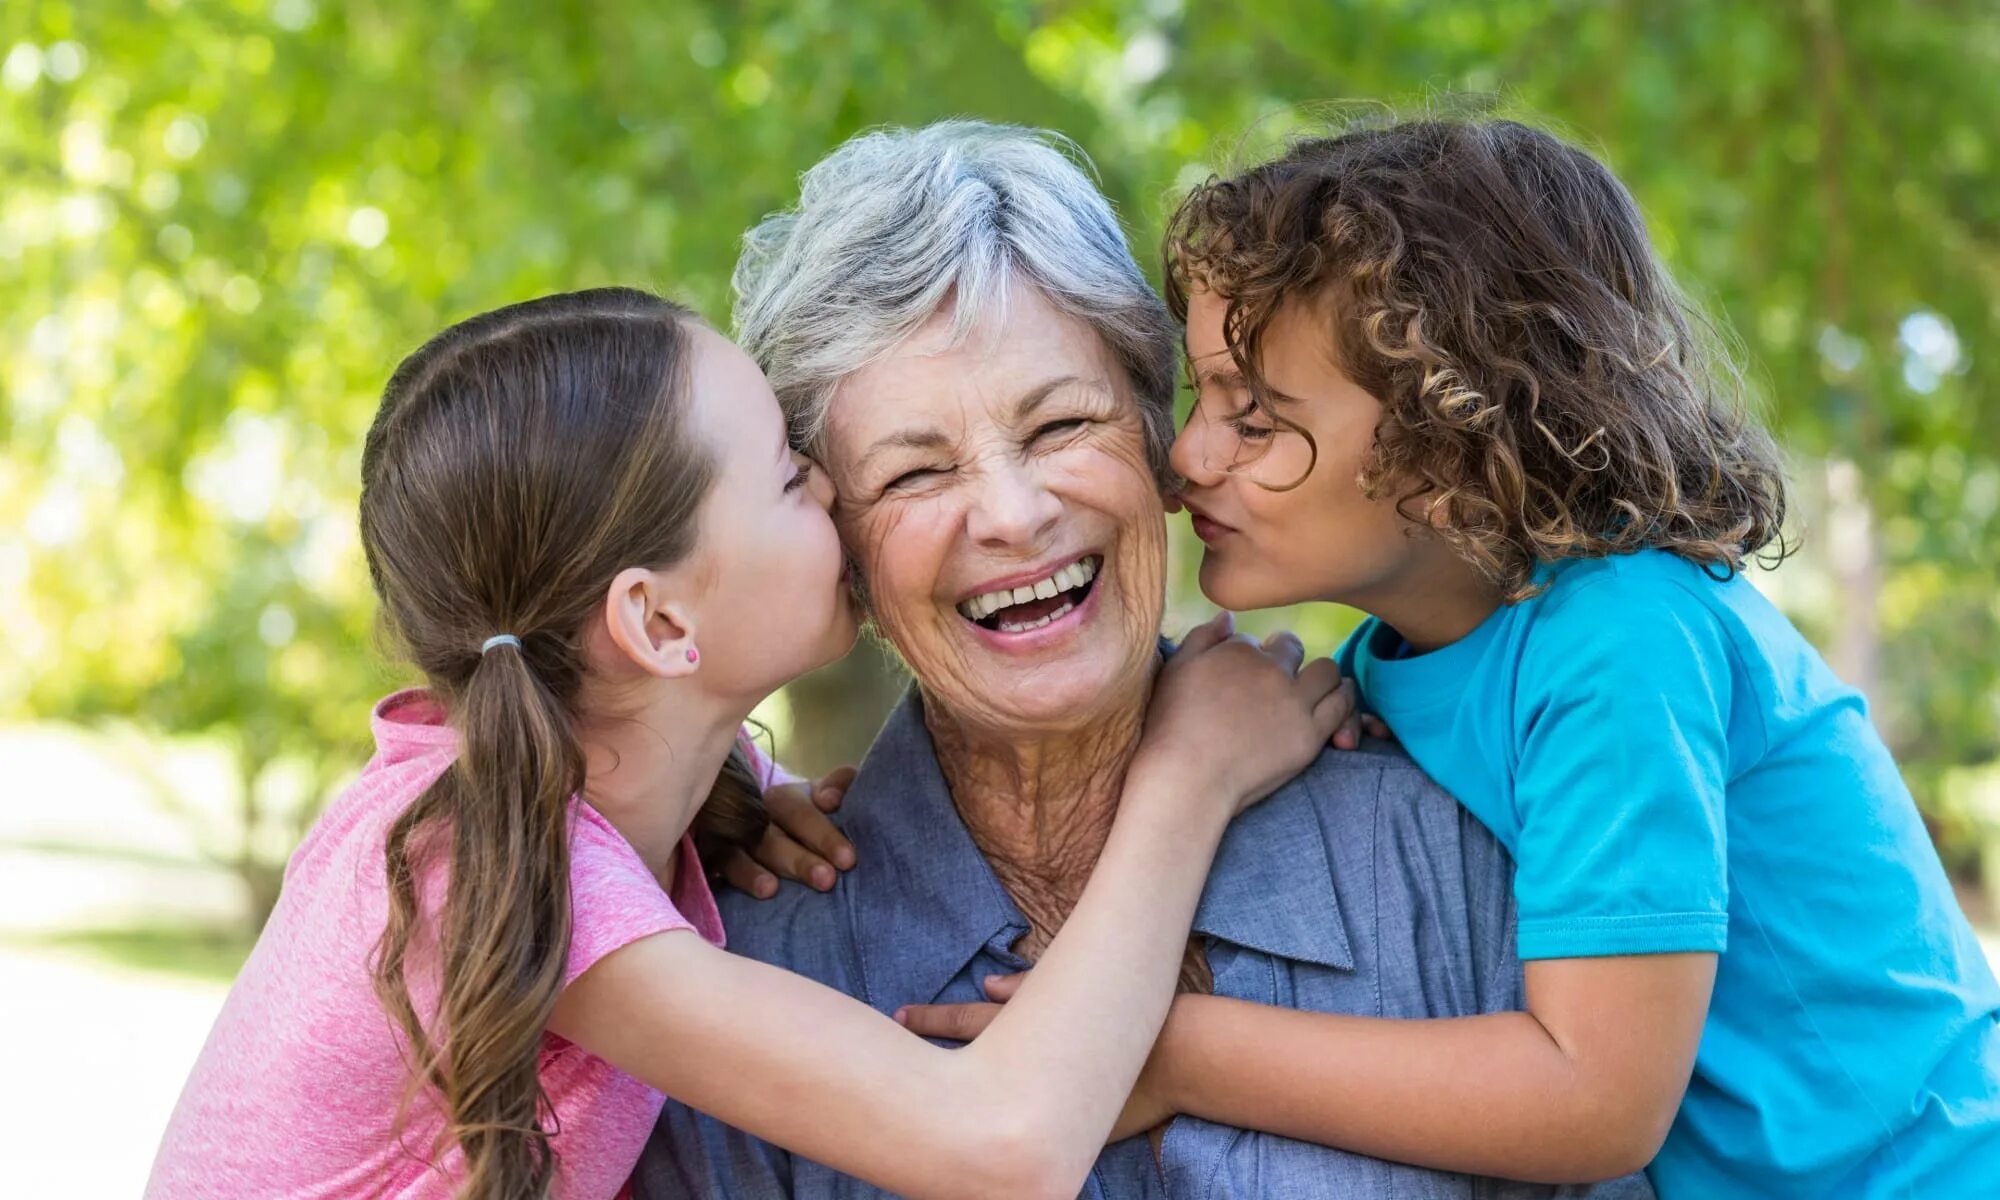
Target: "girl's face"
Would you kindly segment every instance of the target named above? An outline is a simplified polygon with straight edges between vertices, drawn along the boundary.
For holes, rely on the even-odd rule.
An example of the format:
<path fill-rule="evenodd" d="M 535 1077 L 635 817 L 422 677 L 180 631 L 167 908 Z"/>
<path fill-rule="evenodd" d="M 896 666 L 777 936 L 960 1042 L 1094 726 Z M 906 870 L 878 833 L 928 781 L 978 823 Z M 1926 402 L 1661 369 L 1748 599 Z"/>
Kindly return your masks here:
<path fill-rule="evenodd" d="M 1205 547 L 1199 578 L 1204 595 L 1225 609 L 1249 610 L 1323 599 L 1381 612 L 1381 599 L 1425 577 L 1445 548 L 1428 530 L 1398 514 L 1392 494 L 1371 500 L 1358 482 L 1383 411 L 1380 402 L 1346 376 L 1331 356 L 1333 314 L 1327 304 L 1293 304 L 1280 311 L 1261 339 L 1261 367 L 1268 384 L 1295 401 L 1283 403 L 1282 414 L 1310 434 L 1318 454 L 1298 432 L 1276 425 L 1250 405 L 1250 395 L 1227 349 L 1223 329 L 1226 300 L 1198 289 L 1190 295 L 1185 342 L 1198 399 L 1171 452 L 1172 466 L 1188 480 L 1182 500 Z"/>
<path fill-rule="evenodd" d="M 830 514 L 834 491 L 817 465 L 791 449 L 778 402 L 760 370 L 737 346 L 712 330 L 698 326 L 691 373 L 690 427 L 708 442 L 717 467 L 710 492 L 702 504 L 697 548 L 684 565 L 701 676 L 713 692 L 759 698 L 801 674 L 839 659 L 853 644 L 858 626 L 843 567 L 843 554 Z"/>

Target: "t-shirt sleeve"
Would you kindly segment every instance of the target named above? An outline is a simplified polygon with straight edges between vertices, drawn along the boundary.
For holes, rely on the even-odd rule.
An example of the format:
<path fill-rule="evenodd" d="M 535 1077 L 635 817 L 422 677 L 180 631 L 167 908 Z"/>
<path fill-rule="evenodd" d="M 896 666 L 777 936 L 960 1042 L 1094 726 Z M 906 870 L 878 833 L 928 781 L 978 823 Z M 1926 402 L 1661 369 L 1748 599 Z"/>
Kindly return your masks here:
<path fill-rule="evenodd" d="M 1676 587 L 1638 587 L 1613 577 L 1570 596 L 1530 634 L 1520 676 L 1515 801 L 1521 824 L 1516 851 L 1519 955 L 1522 960 L 1721 950 L 1726 947 L 1728 894 L 1725 825 L 1731 651 L 1720 623 L 1699 601 Z"/>
<path fill-rule="evenodd" d="M 571 848 L 572 937 L 563 983 L 565 988 L 605 956 L 651 934 L 679 930 L 695 931 L 694 925 L 683 916 L 632 847 L 598 814 L 579 804 L 572 827 Z"/>
<path fill-rule="evenodd" d="M 775 786 L 803 781 L 802 777 L 792 774 L 765 752 L 757 742 L 750 727 L 744 726 L 739 732 L 738 745 L 745 755 L 753 774 L 758 780 L 761 788 L 766 791 Z"/>

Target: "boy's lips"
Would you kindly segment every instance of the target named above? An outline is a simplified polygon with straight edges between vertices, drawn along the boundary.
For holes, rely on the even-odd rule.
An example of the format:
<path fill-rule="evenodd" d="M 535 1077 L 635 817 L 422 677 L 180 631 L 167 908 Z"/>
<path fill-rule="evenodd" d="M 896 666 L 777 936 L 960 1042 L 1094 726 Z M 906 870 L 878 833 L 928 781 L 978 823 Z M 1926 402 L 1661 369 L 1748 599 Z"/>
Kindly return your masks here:
<path fill-rule="evenodd" d="M 1190 515 L 1191 523 L 1195 533 L 1203 542 L 1211 545 L 1228 534 L 1236 532 L 1234 528 L 1210 516 L 1196 504 L 1183 498 L 1182 503 Z"/>

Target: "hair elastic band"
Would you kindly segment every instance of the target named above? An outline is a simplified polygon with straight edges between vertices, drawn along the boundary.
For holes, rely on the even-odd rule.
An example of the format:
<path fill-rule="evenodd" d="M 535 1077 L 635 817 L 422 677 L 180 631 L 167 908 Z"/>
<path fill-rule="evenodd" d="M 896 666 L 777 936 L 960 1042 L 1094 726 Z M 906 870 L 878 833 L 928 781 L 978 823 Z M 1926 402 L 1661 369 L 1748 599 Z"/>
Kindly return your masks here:
<path fill-rule="evenodd" d="M 518 650 L 521 646 L 520 638 L 512 634 L 499 634 L 489 637 L 482 645 L 480 653 L 483 655 L 497 645 L 505 644 L 515 646 Z"/>

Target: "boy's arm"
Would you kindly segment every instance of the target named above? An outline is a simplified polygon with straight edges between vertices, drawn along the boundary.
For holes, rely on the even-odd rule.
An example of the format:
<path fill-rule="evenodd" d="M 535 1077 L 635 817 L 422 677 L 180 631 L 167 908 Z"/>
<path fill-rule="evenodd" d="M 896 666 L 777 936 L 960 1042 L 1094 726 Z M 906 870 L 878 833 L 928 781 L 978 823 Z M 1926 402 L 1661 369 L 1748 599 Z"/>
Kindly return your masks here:
<path fill-rule="evenodd" d="M 1151 1063 L 1149 1085 L 1168 1108 L 1207 1120 L 1275 1133 L 1421 1166 L 1539 1182 L 1591 1182 L 1640 1170 L 1656 1154 L 1674 1119 L 1691 1074 L 1714 978 L 1716 955 L 1694 953 L 1529 962 L 1525 968 L 1529 1011 L 1431 1020 L 1399 1020 L 1292 1011 L 1203 995 L 1179 998 Z"/>
<path fill-rule="evenodd" d="M 1668 1132 L 1690 1077 L 1715 972 L 1715 954 L 1690 953 L 1535 961 L 1525 965 L 1529 1011 L 1452 1018 L 1399 1020 L 1289 1010 L 1220 997 L 1189 995 L 1179 997 L 1114 1136 L 1129 1136 L 1179 1113 L 1431 1168 L 1539 1182 L 1589 1182 L 1636 1172 L 1652 1159 Z M 999 1005 L 906 1007 L 897 1018 L 919 1034 L 967 1039 L 977 1035 Z M 1019 976 L 989 988 L 997 996 L 1010 995 Z"/>

